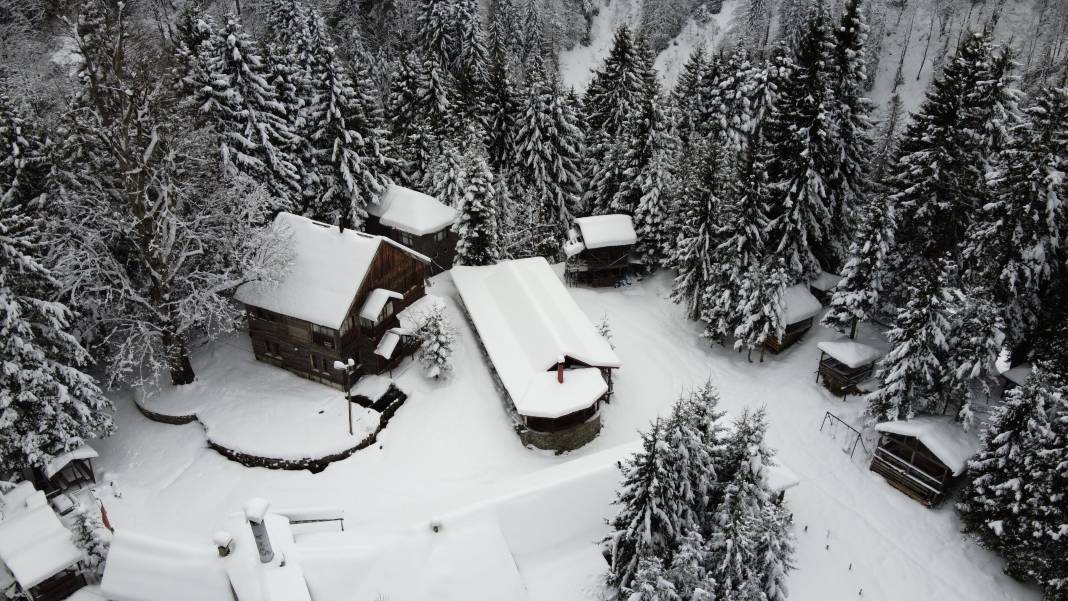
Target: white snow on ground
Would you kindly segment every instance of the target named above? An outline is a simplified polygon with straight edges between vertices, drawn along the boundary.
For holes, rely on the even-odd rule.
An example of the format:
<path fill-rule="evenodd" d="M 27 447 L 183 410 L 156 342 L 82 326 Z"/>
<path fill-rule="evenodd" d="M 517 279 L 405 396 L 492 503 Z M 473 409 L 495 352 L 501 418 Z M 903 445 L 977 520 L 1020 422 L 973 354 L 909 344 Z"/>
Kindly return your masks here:
<path fill-rule="evenodd" d="M 770 421 L 769 442 L 800 479 L 800 485 L 787 492 L 798 535 L 797 569 L 789 579 L 793 601 L 936 599 L 950 601 L 1023 601 L 1040 599 L 1039 593 L 1002 575 L 1000 560 L 962 537 L 951 505 L 929 510 L 896 491 L 868 469 L 864 448 L 851 457 L 840 449 L 850 442 L 841 431 L 818 431 L 826 410 L 856 424 L 862 405 L 853 397 L 845 403 L 815 383 L 819 341 L 836 339 L 838 333 L 816 326 L 798 345 L 761 363 L 747 363 L 744 355 L 709 345 L 699 335 L 701 328 L 666 299 L 671 280 L 666 274 L 620 289 L 569 289 L 584 312 L 594 320 L 606 314 L 614 325 L 614 343 L 624 368 L 615 373 L 615 398 L 603 410 L 604 430 L 596 440 L 579 451 L 561 457 L 522 448 L 467 321 L 458 311 L 448 273 L 435 277 L 431 292 L 449 299 L 448 316 L 458 330 L 454 377 L 442 382 L 427 379 L 408 362 L 393 374 L 410 396 L 376 444 L 318 474 L 244 468 L 205 448 L 203 432 L 198 425 L 172 426 L 149 422 L 134 410 L 128 395 L 117 395 L 119 433 L 99 444 L 101 470 L 113 472 L 122 498 L 103 498 L 113 526 L 194 543 L 208 542 L 227 514 L 255 495 L 267 498 L 276 506 L 336 505 L 345 508 L 347 533 L 384 536 L 460 511 L 505 511 L 476 508 L 489 500 L 543 487 L 549 475 L 573 469 L 577 487 L 570 493 L 551 492 L 510 505 L 521 519 L 500 520 L 501 528 L 533 599 L 550 599 L 558 589 L 572 593 L 564 599 L 599 599 L 590 548 L 607 528 L 593 516 L 609 507 L 618 477 L 613 471 L 614 457 L 629 449 L 652 417 L 667 412 L 680 391 L 711 377 L 722 393 L 722 408 L 735 415 L 744 407 L 766 406 Z M 210 389 L 236 395 L 258 383 L 232 381 L 243 374 L 229 372 Z M 210 368 L 198 357 L 200 387 L 211 378 Z M 599 478 L 586 462 L 598 462 L 609 469 Z M 341 393 L 322 386 L 322 402 Z M 294 389 L 295 403 L 316 402 Z"/>
<path fill-rule="evenodd" d="M 703 48 L 708 53 L 720 50 L 733 24 L 735 11 L 744 8 L 743 0 L 725 0 L 719 13 L 710 16 L 707 20 L 700 22 L 691 17 L 670 45 L 659 54 L 654 64 L 659 73 L 661 81 L 667 88 L 673 87 L 693 50 Z"/>
<path fill-rule="evenodd" d="M 565 87 L 571 87 L 580 92 L 584 91 L 592 79 L 594 70 L 599 68 L 611 49 L 615 32 L 620 26 L 627 25 L 632 31 L 640 24 L 642 0 L 597 0 L 599 11 L 593 20 L 590 35 L 590 44 L 586 46 L 579 44 L 560 53 L 559 64 L 561 79 Z"/>
<path fill-rule="evenodd" d="M 167 385 L 142 399 L 140 404 L 150 411 L 173 416 L 195 415 L 206 431 L 208 439 L 229 449 L 262 457 L 293 460 L 328 456 L 352 448 L 377 428 L 380 416 L 378 412 L 354 404 L 352 408 L 354 434 L 350 435 L 346 423 L 348 411 L 341 391 L 299 377 L 287 371 L 255 360 L 247 334 L 239 332 L 218 340 L 194 355 L 193 361 L 198 379 L 192 384 L 176 388 Z M 382 382 L 368 381 L 369 393 Z"/>

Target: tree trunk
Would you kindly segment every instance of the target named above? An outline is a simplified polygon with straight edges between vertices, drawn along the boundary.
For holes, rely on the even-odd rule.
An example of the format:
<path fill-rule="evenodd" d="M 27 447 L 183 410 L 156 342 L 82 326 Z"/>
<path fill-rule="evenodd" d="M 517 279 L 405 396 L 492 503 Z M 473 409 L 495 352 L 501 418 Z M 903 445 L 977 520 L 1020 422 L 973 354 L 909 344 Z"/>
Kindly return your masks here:
<path fill-rule="evenodd" d="M 178 386 L 192 383 L 195 379 L 195 373 L 192 367 L 189 355 L 184 341 L 178 341 L 168 353 L 168 364 L 171 375 L 171 381 L 173 385 Z"/>

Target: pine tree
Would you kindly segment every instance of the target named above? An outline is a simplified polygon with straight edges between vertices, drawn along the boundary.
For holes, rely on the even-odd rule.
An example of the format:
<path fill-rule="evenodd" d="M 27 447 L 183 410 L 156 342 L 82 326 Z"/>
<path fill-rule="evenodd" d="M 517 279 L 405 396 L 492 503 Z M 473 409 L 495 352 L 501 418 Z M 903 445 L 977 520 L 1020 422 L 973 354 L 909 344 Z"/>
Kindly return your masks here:
<path fill-rule="evenodd" d="M 310 207 L 311 214 L 318 219 L 337 223 L 339 227 L 361 229 L 369 205 L 376 204 L 394 160 L 385 153 L 386 132 L 381 128 L 381 116 L 365 82 L 353 81 L 350 73 L 341 63 L 327 36 L 325 23 L 317 12 L 312 12 L 309 18 L 312 29 L 316 31 L 309 74 L 317 84 L 315 97 L 307 112 L 308 131 L 314 154 L 314 166 L 321 191 Z"/>
<path fill-rule="evenodd" d="M 612 532 L 605 540 L 611 560 L 607 580 L 610 585 L 620 590 L 628 590 L 638 571 L 640 558 L 646 555 L 661 556 L 677 533 L 670 531 L 670 521 L 672 491 L 666 462 L 671 452 L 664 439 L 665 424 L 657 418 L 648 430 L 642 433 L 642 449 L 626 462 L 623 468 L 623 484 L 615 502 L 620 508 L 618 514 L 609 522 Z"/>
<path fill-rule="evenodd" d="M 872 102 L 862 95 L 868 81 L 866 52 L 869 29 L 864 17 L 863 0 L 846 0 L 839 25 L 834 34 L 833 52 L 835 83 L 833 90 L 836 133 L 839 149 L 833 160 L 835 164 L 830 196 L 838 200 L 831 205 L 831 227 L 828 232 L 831 246 L 836 249 L 836 255 L 848 248 L 855 228 L 849 226 L 860 217 L 859 213 L 868 202 L 866 198 L 868 189 L 867 183 L 868 161 L 874 145 L 869 133 L 872 126 L 869 116 Z"/>
<path fill-rule="evenodd" d="M 805 282 L 831 261 L 836 252 L 831 243 L 828 227 L 840 199 L 835 197 L 832 183 L 836 175 L 833 159 L 839 150 L 832 116 L 833 104 L 831 89 L 832 72 L 829 63 L 832 41 L 827 15 L 821 3 L 816 3 L 793 47 L 794 66 L 787 85 L 780 93 L 766 127 L 769 143 L 766 147 L 769 175 L 769 225 L 768 250 L 784 259 L 790 284 Z"/>
<path fill-rule="evenodd" d="M 583 136 L 577 125 L 577 118 L 566 102 L 555 81 L 546 81 L 534 74 L 527 96 L 518 130 L 516 145 L 521 162 L 517 171 L 531 197 L 537 200 L 538 206 L 532 208 L 535 223 L 543 233 L 537 236 L 537 253 L 547 257 L 555 255 L 580 198 L 581 159 L 583 148 Z"/>
<path fill-rule="evenodd" d="M 6 96 L 0 96 L 0 269 L 0 473 L 9 473 L 27 467 L 43 467 L 57 456 L 80 447 L 86 439 L 107 436 L 113 429 L 110 403 L 92 378 L 81 370 L 91 359 L 72 332 L 71 311 L 63 304 L 54 300 L 59 296 L 60 284 L 42 260 L 48 251 L 41 227 L 44 217 L 42 202 L 47 169 L 41 140 L 15 112 Z"/>
<path fill-rule="evenodd" d="M 613 336 L 607 314 L 602 317 L 601 321 L 596 324 L 596 328 L 599 334 L 608 342 L 610 347 L 614 349 Z"/>
<path fill-rule="evenodd" d="M 986 283 L 992 296 L 1001 307 L 1009 346 L 1014 346 L 1027 339 L 1039 324 L 1047 289 L 1063 275 L 1065 260 L 1064 241 L 1068 232 L 1067 202 L 1068 186 L 1062 175 L 1068 170 L 1068 87 L 1044 89 L 1025 111 L 1026 118 L 1015 129 L 1003 163 L 991 179 L 996 193 L 993 201 L 985 205 L 976 219 L 963 252 L 978 279 Z"/>
<path fill-rule="evenodd" d="M 88 573 L 98 582 L 103 575 L 107 556 L 109 551 L 112 537 L 112 532 L 105 527 L 98 511 L 83 504 L 76 508 L 73 530 L 76 545 L 83 550 L 87 558 L 86 565 Z"/>
<path fill-rule="evenodd" d="M 420 317 L 419 324 L 415 335 L 420 343 L 417 357 L 424 369 L 426 376 L 436 379 L 449 376 L 453 369 L 451 358 L 455 341 L 455 332 L 445 314 L 445 304 L 439 301 L 433 304 L 424 315 Z"/>
<path fill-rule="evenodd" d="M 781 259 L 777 259 L 751 266 L 743 275 L 738 293 L 740 304 L 738 309 L 740 320 L 733 333 L 736 339 L 734 345 L 736 350 L 745 349 L 750 352 L 755 349 L 762 348 L 769 339 L 782 337 L 786 325 L 784 321 L 784 291 L 788 284 L 788 273 Z"/>
<path fill-rule="evenodd" d="M 754 555 L 755 562 L 753 569 L 759 579 L 759 587 L 762 594 L 758 599 L 772 601 L 786 601 L 788 594 L 786 580 L 789 573 L 795 567 L 792 560 L 795 550 L 792 532 L 792 514 L 783 506 L 777 503 L 769 503 L 764 506 L 762 514 L 749 525 L 755 535 L 756 551 Z"/>
<path fill-rule="evenodd" d="M 460 144 L 446 142 L 441 145 L 441 151 L 427 166 L 426 174 L 422 183 L 422 188 L 448 206 L 459 209 L 465 196 L 468 185 L 468 171 L 471 165 L 464 160 L 465 148 Z"/>
<path fill-rule="evenodd" d="M 194 99 L 206 123 L 210 125 L 218 138 L 220 160 L 224 170 L 230 176 L 245 175 L 256 181 L 264 182 L 273 196 L 278 199 L 281 207 L 295 207 L 298 201 L 300 176 L 290 149 L 298 142 L 287 120 L 287 109 L 278 100 L 276 89 L 270 84 L 271 68 L 263 59 L 255 43 L 245 31 L 237 17 L 231 14 L 213 39 L 200 45 L 199 56 L 210 81 Z"/>
<path fill-rule="evenodd" d="M 680 598 L 690 601 L 713 601 L 712 591 L 715 587 L 715 582 L 708 579 L 706 566 L 708 562 L 708 551 L 706 542 L 699 532 L 689 532 L 684 537 L 678 549 L 672 559 L 667 576 L 674 586 Z"/>
<path fill-rule="evenodd" d="M 485 125 L 482 121 L 485 111 L 483 104 L 486 84 L 486 52 L 477 0 L 421 0 L 421 5 L 416 36 L 424 58 L 424 67 L 432 80 L 449 78 L 455 91 L 454 117 L 465 122 L 474 122 Z"/>
<path fill-rule="evenodd" d="M 949 314 L 961 301 L 959 291 L 949 285 L 949 267 L 945 266 L 935 277 L 921 277 L 917 282 L 905 284 L 903 295 L 910 300 L 899 310 L 893 327 L 886 334 L 892 348 L 880 365 L 875 376 L 881 380 L 880 388 L 867 396 L 867 411 L 873 421 L 888 421 L 902 419 L 910 419 L 920 412 L 934 408 L 944 399 L 945 362 L 949 351 L 947 335 L 951 330 L 952 324 Z"/>
<path fill-rule="evenodd" d="M 706 86 L 704 80 L 706 72 L 712 69 L 702 47 L 696 47 L 689 56 L 672 91 L 671 99 L 681 146 L 689 151 L 700 138 L 698 131 L 702 124 L 702 115 L 707 112 Z M 711 61 L 718 61 L 714 55 Z"/>
<path fill-rule="evenodd" d="M 850 255 L 842 271 L 842 278 L 833 290 L 829 309 L 823 318 L 822 323 L 843 332 L 848 332 L 851 337 L 855 337 L 857 324 L 872 319 L 878 315 L 888 258 L 893 242 L 893 215 L 884 198 L 877 196 L 871 200 L 856 239 L 850 246 Z"/>
<path fill-rule="evenodd" d="M 957 508 L 964 526 L 985 547 L 999 552 L 1006 558 L 1006 571 L 1016 577 L 1036 581 L 1044 588 L 1046 600 L 1062 599 L 1068 590 L 1068 542 L 1063 534 L 1068 515 L 1063 496 L 1068 484 L 1068 470 L 1064 459 L 1068 454 L 1068 396 L 1062 382 L 1058 383 L 1041 367 L 1023 385 L 1007 393 L 1007 401 L 998 408 L 984 436 L 981 449 L 968 465 L 967 481 Z"/>
<path fill-rule="evenodd" d="M 493 13 L 490 32 L 490 60 L 487 79 L 486 104 L 488 126 L 486 143 L 491 165 L 496 171 L 513 168 L 520 163 L 516 150 L 516 142 L 518 122 L 520 117 L 520 100 L 512 75 L 506 36 L 506 12 Z"/>
<path fill-rule="evenodd" d="M 638 134 L 639 145 L 628 150 L 628 166 L 624 173 L 632 181 L 617 198 L 627 206 L 616 206 L 620 212 L 628 212 L 627 207 L 632 209 L 638 241 L 635 248 L 635 255 L 646 269 L 652 271 L 666 262 L 669 250 L 674 246 L 670 241 L 668 195 L 673 186 L 673 160 L 675 156 L 675 144 L 670 127 L 654 102 L 650 102 Z"/>
<path fill-rule="evenodd" d="M 456 247 L 456 263 L 460 265 L 492 265 L 500 259 L 500 251 L 496 183 L 484 152 L 479 143 L 471 141 L 466 158 L 467 163 L 466 188 L 458 209 L 459 216 L 456 223 L 453 227 L 459 236 Z"/>
<path fill-rule="evenodd" d="M 674 586 L 666 576 L 662 560 L 658 558 L 649 556 L 642 556 L 638 564 L 634 580 L 629 589 L 630 593 L 627 597 L 627 601 L 682 601 Z"/>

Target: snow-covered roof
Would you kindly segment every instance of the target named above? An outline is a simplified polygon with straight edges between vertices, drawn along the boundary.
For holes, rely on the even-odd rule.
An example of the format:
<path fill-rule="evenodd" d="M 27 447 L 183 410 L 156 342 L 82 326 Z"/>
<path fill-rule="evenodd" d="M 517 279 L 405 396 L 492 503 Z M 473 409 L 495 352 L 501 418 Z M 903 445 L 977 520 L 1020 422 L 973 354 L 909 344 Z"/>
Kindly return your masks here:
<path fill-rule="evenodd" d="M 418 236 L 434 233 L 451 226 L 456 217 L 456 210 L 442 203 L 432 196 L 391 183 L 381 196 L 379 203 L 367 206 L 368 213 L 378 218 L 383 225 Z"/>
<path fill-rule="evenodd" d="M 84 558 L 83 552 L 73 542 L 71 533 L 59 520 L 50 506 L 44 504 L 7 516 L 0 524 L 0 559 L 21 586 L 26 589 L 36 586 L 53 575 L 73 566 Z"/>
<path fill-rule="evenodd" d="M 764 473 L 765 481 L 769 489 L 773 492 L 780 492 L 796 486 L 800 483 L 800 478 L 788 467 L 780 463 L 765 467 Z"/>
<path fill-rule="evenodd" d="M 385 305 L 389 299 L 403 299 L 403 295 L 397 292 L 380 288 L 376 288 L 370 292 L 361 308 L 359 312 L 359 317 L 372 321 L 376 321 Z"/>
<path fill-rule="evenodd" d="M 576 218 L 575 223 L 582 233 L 582 241 L 586 248 L 593 249 L 606 247 L 632 245 L 636 243 L 637 238 L 632 219 L 629 215 L 621 214 L 612 214 Z"/>
<path fill-rule="evenodd" d="M 811 293 L 807 285 L 800 284 L 785 288 L 783 299 L 784 313 L 783 320 L 786 325 L 796 323 L 813 317 L 821 311 L 822 305 Z"/>
<path fill-rule="evenodd" d="M 97 451 L 90 446 L 86 444 L 74 450 L 60 455 L 56 457 L 45 466 L 44 470 L 44 474 L 47 479 L 50 479 L 72 461 L 90 459 L 98 457 Z"/>
<path fill-rule="evenodd" d="M 571 238 L 564 244 L 563 248 L 565 255 L 569 258 L 580 254 L 586 247 L 582 242 L 574 238 Z"/>
<path fill-rule="evenodd" d="M 555 372 L 551 372 L 561 354 L 592 367 L 620 367 L 619 358 L 574 301 L 545 259 L 535 257 L 502 262 L 496 265 L 480 267 L 453 267 L 452 277 L 485 348 L 518 412 L 524 416 L 554 418 L 588 408 L 605 392 L 598 370 L 571 369 L 566 371 L 563 385 L 557 382 Z M 593 382 L 594 374 L 602 383 Z"/>
<path fill-rule="evenodd" d="M 293 256 L 291 268 L 279 283 L 272 285 L 257 282 L 245 284 L 238 288 L 235 297 L 240 302 L 335 329 L 340 328 L 381 244 L 390 244 L 429 264 L 428 258 L 386 238 L 349 230 L 339 232 L 337 227 L 284 212 L 275 217 L 274 227 L 290 231 Z"/>
<path fill-rule="evenodd" d="M 400 340 L 400 335 L 392 331 L 390 331 L 385 333 L 374 351 L 375 354 L 386 359 L 392 358 L 394 352 Z"/>
<path fill-rule="evenodd" d="M 215 547 L 206 544 L 195 546 L 177 543 L 119 529 L 111 541 L 101 588 L 106 598 L 115 601 L 234 601 L 230 585 Z"/>
<path fill-rule="evenodd" d="M 225 529 L 233 535 L 232 553 L 223 559 L 226 573 L 239 601 L 310 601 L 310 594 L 300 563 L 296 560 L 295 545 L 289 519 L 273 512 L 268 512 L 265 503 L 261 516 L 274 556 L 270 562 L 262 563 L 248 520 L 257 516 L 248 516 L 248 510 L 228 515 Z"/>
<path fill-rule="evenodd" d="M 1026 381 L 1033 371 L 1033 366 L 1029 363 L 1023 363 L 1000 373 L 1007 380 L 1017 385 L 1023 385 Z"/>
<path fill-rule="evenodd" d="M 405 309 L 397 313 L 399 326 L 390 331 L 401 335 L 414 333 L 418 328 L 424 316 L 437 304 L 444 304 L 444 300 L 439 296 L 427 294 L 408 305 Z"/>
<path fill-rule="evenodd" d="M 823 352 L 852 369 L 871 364 L 885 354 L 882 350 L 849 338 L 844 337 L 833 341 L 820 341 L 817 346 Z"/>
<path fill-rule="evenodd" d="M 966 432 L 961 425 L 948 416 L 922 416 L 907 420 L 890 421 L 876 424 L 875 429 L 880 432 L 896 434 L 916 438 L 953 472 L 954 477 L 964 473 L 968 459 L 980 448 L 978 438 L 972 433 Z"/>
<path fill-rule="evenodd" d="M 842 276 L 822 271 L 819 276 L 818 276 L 810 282 L 810 287 L 823 292 L 829 291 L 833 288 L 842 280 Z"/>

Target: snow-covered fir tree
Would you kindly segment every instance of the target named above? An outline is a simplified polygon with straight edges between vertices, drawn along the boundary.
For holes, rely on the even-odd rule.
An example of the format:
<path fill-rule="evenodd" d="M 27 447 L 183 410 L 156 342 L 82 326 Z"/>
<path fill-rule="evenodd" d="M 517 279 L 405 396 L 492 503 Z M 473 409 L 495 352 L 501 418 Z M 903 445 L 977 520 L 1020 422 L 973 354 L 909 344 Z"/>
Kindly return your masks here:
<path fill-rule="evenodd" d="M 469 133 L 468 139 L 460 143 L 446 142 L 441 145 L 441 152 L 428 164 L 425 176 L 422 183 L 422 188 L 446 205 L 455 208 L 459 208 L 466 192 L 468 181 L 468 172 L 471 166 L 465 159 L 466 147 L 472 137 Z"/>
<path fill-rule="evenodd" d="M 90 375 L 82 371 L 91 359 L 74 335 L 70 309 L 56 300 L 61 287 L 45 263 L 49 243 L 42 230 L 47 208 L 42 204 L 47 170 L 42 142 L 12 107 L 6 96 L 0 95 L 0 473 L 16 472 L 26 467 L 43 467 L 58 455 L 79 448 L 87 439 L 105 436 L 112 432 L 111 405 Z"/>
<path fill-rule="evenodd" d="M 672 486 L 667 463 L 672 452 L 664 440 L 665 423 L 657 418 L 642 435 L 642 449 L 624 463 L 622 488 L 617 494 L 616 504 L 620 506 L 619 513 L 608 522 L 612 531 L 604 541 L 610 558 L 610 566 L 607 578 L 608 584 L 622 591 L 630 589 L 638 571 L 640 558 L 646 555 L 662 556 L 677 534 L 671 530 L 671 518 L 674 511 Z"/>
<path fill-rule="evenodd" d="M 1013 131 L 1001 164 L 991 179 L 996 195 L 977 214 L 963 251 L 979 280 L 984 282 L 1001 309 L 1010 348 L 1028 339 L 1042 318 L 1048 289 L 1063 278 L 1065 267 L 1065 240 L 1068 233 L 1068 185 L 1062 175 L 1068 170 L 1068 87 L 1042 89 L 1033 103 L 1024 110 L 1025 117 Z"/>
<path fill-rule="evenodd" d="M 629 589 L 629 593 L 626 597 L 626 601 L 682 601 L 676 590 L 674 584 L 667 578 L 663 562 L 660 558 L 651 556 L 642 556 L 639 561 L 634 579 Z"/>
<path fill-rule="evenodd" d="M 516 146 L 521 162 L 516 172 L 532 199 L 537 199 L 538 206 L 532 208 L 536 225 L 541 231 L 535 243 L 537 254 L 551 257 L 557 253 L 566 228 L 570 222 L 580 198 L 581 172 L 581 160 L 583 149 L 583 135 L 577 124 L 577 117 L 566 101 L 555 80 L 547 80 L 536 74 L 531 74 L 532 81 L 526 93 L 526 100 L 519 123 Z"/>
<path fill-rule="evenodd" d="M 599 334 L 608 342 L 610 347 L 614 349 L 615 347 L 613 340 L 614 336 L 613 336 L 610 323 L 606 313 L 596 325 L 596 328 Z"/>
<path fill-rule="evenodd" d="M 672 558 L 667 577 L 671 582 L 680 598 L 690 601 L 713 601 L 712 591 L 715 587 L 715 583 L 709 579 L 707 574 L 708 556 L 707 543 L 701 534 L 695 530 L 685 534 L 681 543 Z"/>
<path fill-rule="evenodd" d="M 256 43 L 244 30 L 239 18 L 231 13 L 212 39 L 201 44 L 198 55 L 209 80 L 191 100 L 200 113 L 204 124 L 208 125 L 216 136 L 219 156 L 224 172 L 230 176 L 245 175 L 266 185 L 271 194 L 279 201 L 278 207 L 295 207 L 299 201 L 300 176 L 292 151 L 298 141 L 287 117 L 287 108 L 278 100 L 277 91 L 270 81 L 273 69 L 264 59 Z"/>
<path fill-rule="evenodd" d="M 445 313 L 446 308 L 443 302 L 438 301 L 432 304 L 425 314 L 420 316 L 417 330 L 415 334 L 420 343 L 417 357 L 427 376 L 435 379 L 447 377 L 453 371 L 452 358 L 455 342 L 455 332 Z"/>
<path fill-rule="evenodd" d="M 83 504 L 75 509 L 73 530 L 75 544 L 84 551 L 87 559 L 86 564 L 87 572 L 94 581 L 98 582 L 102 578 L 113 534 L 109 529 L 104 526 L 101 516 L 96 507 L 90 507 Z"/>
<path fill-rule="evenodd" d="M 837 174 L 834 159 L 839 151 L 835 127 L 830 58 L 832 50 L 832 34 L 828 16 L 820 1 L 813 5 L 793 46 L 793 67 L 787 85 L 780 92 L 768 122 L 765 126 L 769 143 L 762 149 L 767 155 L 769 186 L 769 251 L 783 258 L 791 284 L 807 281 L 835 256 L 829 233 L 832 217 L 841 213 L 834 208 L 841 202 L 832 184 Z"/>
<path fill-rule="evenodd" d="M 784 292 L 789 283 L 789 274 L 782 260 L 769 258 L 762 263 L 751 265 L 748 271 L 744 272 L 736 294 L 740 302 L 738 309 L 740 319 L 733 332 L 735 339 L 734 346 L 736 350 L 746 349 L 749 353 L 756 349 L 762 349 L 769 339 L 782 337 L 786 324 L 784 320 Z"/>
<path fill-rule="evenodd" d="M 1007 401 L 998 408 L 984 435 L 981 450 L 968 464 L 967 482 L 957 507 L 966 529 L 985 547 L 999 552 L 1006 560 L 1006 571 L 1016 577 L 1037 582 L 1044 590 L 1046 600 L 1063 599 L 1068 592 L 1068 541 L 1063 534 L 1068 519 L 1068 509 L 1064 502 L 1064 492 L 1068 486 L 1068 470 L 1065 466 L 1065 458 L 1068 454 L 1068 396 L 1063 379 L 1058 381 L 1041 366 L 1022 386 L 1007 393 Z"/>
<path fill-rule="evenodd" d="M 674 187 L 673 161 L 676 157 L 673 133 L 667 120 L 660 110 L 656 99 L 647 104 L 640 123 L 636 128 L 638 145 L 628 149 L 627 167 L 623 174 L 630 180 L 617 197 L 617 205 L 612 209 L 622 212 L 633 211 L 634 225 L 638 239 L 633 252 L 646 270 L 654 270 L 664 264 L 674 244 L 670 239 L 669 193 Z"/>
<path fill-rule="evenodd" d="M 458 217 L 453 229 L 458 233 L 455 260 L 457 265 L 494 265 L 500 258 L 499 225 L 496 190 L 498 185 L 495 181 L 480 141 L 471 140 L 465 157 L 466 169 L 466 182 L 464 194 L 458 206 Z"/>
<path fill-rule="evenodd" d="M 519 164 L 519 158 L 516 152 L 517 127 L 520 114 L 520 99 L 513 76 L 507 38 L 506 12 L 498 12 L 493 15 L 490 26 L 489 59 L 486 90 L 487 136 L 486 145 L 491 165 L 497 170 L 513 168 Z"/>
<path fill-rule="evenodd" d="M 849 256 L 841 272 L 842 278 L 833 290 L 829 309 L 822 319 L 823 324 L 855 337 L 858 323 L 874 319 L 879 312 L 888 258 L 893 242 L 893 218 L 891 208 L 882 195 L 875 195 L 870 200 L 866 213 L 860 217 L 863 221 L 850 247 Z"/>
<path fill-rule="evenodd" d="M 466 122 L 476 121 L 481 124 L 485 114 L 484 99 L 487 75 L 485 42 L 481 28 L 481 19 L 477 0 L 421 0 L 416 36 L 424 57 L 424 69 L 435 78 L 447 78 L 451 81 L 456 94 L 456 105 L 453 109 L 456 116 Z"/>

